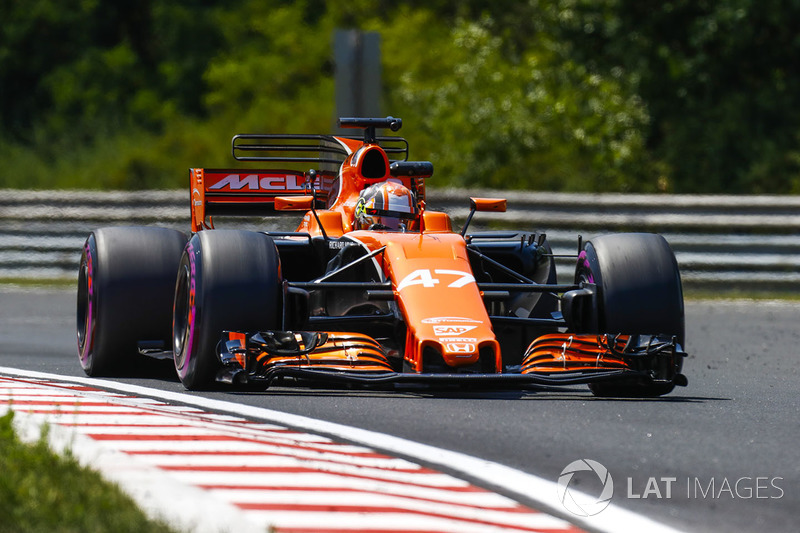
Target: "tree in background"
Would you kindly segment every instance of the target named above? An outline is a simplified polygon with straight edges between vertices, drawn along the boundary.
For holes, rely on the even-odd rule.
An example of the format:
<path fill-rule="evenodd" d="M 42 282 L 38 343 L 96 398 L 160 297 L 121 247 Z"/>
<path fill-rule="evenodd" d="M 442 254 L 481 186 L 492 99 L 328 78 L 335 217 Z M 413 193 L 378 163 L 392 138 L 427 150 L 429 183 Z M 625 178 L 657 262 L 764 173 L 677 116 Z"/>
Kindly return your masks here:
<path fill-rule="evenodd" d="M 415 118 L 410 123 L 414 131 L 424 124 L 425 135 L 414 145 L 435 163 L 437 178 L 454 185 L 577 191 L 628 190 L 657 190 L 657 174 L 648 159 L 641 133 L 650 117 L 620 68 L 609 73 L 593 71 L 567 57 L 563 46 L 544 30 L 552 21 L 543 16 L 531 18 L 526 46 L 511 51 L 502 37 L 503 28 L 488 14 L 476 21 L 459 18 L 452 25 L 437 21 L 433 13 L 418 10 L 399 18 L 405 22 L 384 30 L 386 76 L 390 85 L 388 96 L 392 108 L 403 108 L 403 116 Z M 409 40 L 405 24 L 433 29 L 437 61 L 431 61 L 431 40 Z"/>
<path fill-rule="evenodd" d="M 638 92 L 647 105 L 652 119 L 646 131 L 648 151 L 663 164 L 672 189 L 683 192 L 732 193 L 800 192 L 800 65 L 797 60 L 800 49 L 800 3 L 786 0 L 677 0 L 653 3 L 632 0 L 576 0 L 557 4 L 571 4 L 574 15 L 564 28 L 566 39 L 574 43 L 574 60 L 610 70 L 619 66 L 639 77 Z"/>
<path fill-rule="evenodd" d="M 212 117 L 229 126 L 228 137 L 237 132 L 295 133 L 300 132 L 326 133 L 330 130 L 334 107 L 334 93 L 332 47 L 332 33 L 335 27 L 334 21 L 321 7 L 304 2 L 266 2 L 262 0 L 242 0 L 236 9 L 229 10 L 218 18 L 225 44 L 209 62 L 203 78 L 208 88 L 203 97 L 207 111 Z"/>
<path fill-rule="evenodd" d="M 76 0 L 33 0 L 24 2 L 3 2 L 0 6 L 0 16 L 4 22 L 0 31 L 0 76 L 3 90 L 0 106 L 3 132 L 15 139 L 29 142 L 38 129 L 47 137 L 79 134 L 90 138 L 98 133 L 107 134 L 121 128 L 138 126 L 156 130 L 181 113 L 202 116 L 204 109 L 202 99 L 205 89 L 203 77 L 209 58 L 216 54 L 223 42 L 215 21 L 219 8 L 210 8 L 201 0 L 151 0 L 131 3 Z"/>
<path fill-rule="evenodd" d="M 166 174 L 173 169 L 163 164 L 166 151 L 191 144 L 190 135 L 175 143 L 172 136 L 161 145 L 156 140 L 174 124 L 185 125 L 185 117 L 204 119 L 205 70 L 209 60 L 224 43 L 215 22 L 220 7 L 208 7 L 211 3 L 200 0 L 150 0 L 129 3 L 94 0 L 33 0 L 22 2 L 2 1 L 0 7 L 0 103 L 0 162 L 15 171 L 0 175 L 0 186 L 62 186 L 132 188 L 179 184 Z"/>
<path fill-rule="evenodd" d="M 430 158 L 436 166 L 436 184 L 586 191 L 800 192 L 798 112 L 800 73 L 796 64 L 800 5 L 784 0 L 675 0 L 652 5 L 632 0 L 440 0 L 393 2 L 386 0 L 148 0 L 128 4 L 93 0 L 31 0 L 24 2 L 0 1 L 0 163 L 16 171 L 0 175 L 0 186 L 183 187 L 188 165 L 230 165 L 227 143 L 238 132 L 326 132 L 333 116 L 333 71 L 330 33 L 341 26 L 382 32 L 385 112 L 404 117 L 413 158 Z"/>

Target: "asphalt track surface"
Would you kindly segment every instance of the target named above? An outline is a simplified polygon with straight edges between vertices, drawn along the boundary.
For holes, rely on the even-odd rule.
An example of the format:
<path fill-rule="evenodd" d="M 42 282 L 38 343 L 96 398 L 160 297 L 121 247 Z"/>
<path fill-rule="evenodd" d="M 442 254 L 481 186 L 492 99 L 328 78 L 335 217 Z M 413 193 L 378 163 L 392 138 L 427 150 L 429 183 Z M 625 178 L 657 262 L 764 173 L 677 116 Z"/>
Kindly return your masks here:
<path fill-rule="evenodd" d="M 690 384 L 663 398 L 648 400 L 597 399 L 583 387 L 547 391 L 505 392 L 445 392 L 314 390 L 277 388 L 257 393 L 223 391 L 207 393 L 203 396 L 286 412 L 375 431 L 497 462 L 554 482 L 568 464 L 579 459 L 593 459 L 606 467 L 615 481 L 613 504 L 685 531 L 706 532 L 798 531 L 800 500 L 800 304 L 781 302 L 715 302 L 687 302 L 687 350 L 691 353 L 684 367 Z M 82 377 L 75 346 L 75 292 L 71 290 L 30 290 L 0 287 L 0 366 Z M 132 378 L 117 381 L 177 392 L 186 392 L 168 373 L 157 378 Z M 597 490 L 588 480 L 582 489 L 589 493 Z"/>

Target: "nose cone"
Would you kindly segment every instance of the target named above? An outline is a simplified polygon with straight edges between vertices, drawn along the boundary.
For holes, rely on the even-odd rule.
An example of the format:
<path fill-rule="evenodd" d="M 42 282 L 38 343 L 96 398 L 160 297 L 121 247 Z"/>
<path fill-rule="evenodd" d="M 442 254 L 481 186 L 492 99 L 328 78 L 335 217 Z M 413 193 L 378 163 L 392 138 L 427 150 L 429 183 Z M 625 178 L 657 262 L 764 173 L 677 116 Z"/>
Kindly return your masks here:
<path fill-rule="evenodd" d="M 499 360 L 500 352 L 486 308 L 472 272 L 463 238 L 456 234 L 426 235 L 407 235 L 402 239 L 396 240 L 388 245 L 384 256 L 398 295 L 397 302 L 406 320 L 408 334 L 405 357 L 419 371 L 425 371 L 422 364 L 422 353 L 431 349 L 440 354 L 447 367 L 464 367 L 478 362 L 482 353 L 488 347 L 495 360 Z"/>

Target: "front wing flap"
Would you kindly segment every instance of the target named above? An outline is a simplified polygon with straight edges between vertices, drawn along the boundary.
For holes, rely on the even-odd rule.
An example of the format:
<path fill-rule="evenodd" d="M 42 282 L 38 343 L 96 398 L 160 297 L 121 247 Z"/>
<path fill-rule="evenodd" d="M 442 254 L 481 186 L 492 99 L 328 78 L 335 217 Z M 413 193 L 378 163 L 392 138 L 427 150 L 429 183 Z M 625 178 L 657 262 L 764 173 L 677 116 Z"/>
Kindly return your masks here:
<path fill-rule="evenodd" d="M 624 335 L 574 335 L 560 334 L 546 335 L 535 340 L 527 349 L 520 371 L 503 373 L 407 373 L 395 371 L 381 344 L 367 335 L 349 332 L 277 331 L 246 333 L 225 331 L 218 346 L 218 353 L 222 366 L 217 378 L 220 382 L 232 384 L 257 384 L 267 388 L 276 380 L 286 378 L 334 384 L 360 384 L 366 386 L 382 386 L 390 384 L 458 385 L 479 387 L 520 389 L 529 386 L 562 386 L 641 377 L 657 382 L 674 382 L 679 385 L 684 377 L 677 373 L 679 359 L 686 355 L 675 341 L 664 337 Z"/>
<path fill-rule="evenodd" d="M 380 344 L 369 336 L 359 333 L 333 332 L 329 333 L 308 331 L 268 331 L 251 334 L 225 331 L 218 346 L 218 354 L 225 370 L 239 376 L 241 382 L 243 371 L 248 380 L 263 380 L 281 374 L 281 369 L 298 369 L 317 370 L 321 369 L 336 372 L 375 373 L 391 372 L 392 368 Z"/>
<path fill-rule="evenodd" d="M 653 382 L 673 382 L 678 385 L 685 385 L 686 378 L 679 373 L 685 353 L 675 337 L 653 335 L 597 334 L 577 335 L 562 333 L 541 336 L 530 344 L 523 357 L 521 372 L 525 374 L 539 374 L 546 373 L 555 374 L 571 372 L 595 372 L 616 369 L 640 373 Z"/>

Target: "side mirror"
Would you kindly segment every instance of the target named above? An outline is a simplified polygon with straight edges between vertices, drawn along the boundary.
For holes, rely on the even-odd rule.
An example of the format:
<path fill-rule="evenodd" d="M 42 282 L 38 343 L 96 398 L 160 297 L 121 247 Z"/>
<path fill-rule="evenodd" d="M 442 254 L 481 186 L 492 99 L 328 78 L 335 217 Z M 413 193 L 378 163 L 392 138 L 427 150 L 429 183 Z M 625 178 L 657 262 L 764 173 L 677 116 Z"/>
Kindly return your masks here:
<path fill-rule="evenodd" d="M 290 211 L 311 210 L 314 203 L 314 196 L 310 195 L 301 196 L 275 197 L 274 202 L 274 207 L 276 211 Z"/>
<path fill-rule="evenodd" d="M 507 199 L 491 198 L 480 198 L 470 197 L 470 206 L 472 211 L 504 212 L 506 211 L 507 203 Z"/>
<path fill-rule="evenodd" d="M 506 212 L 507 200 L 505 199 L 493 198 L 484 198 L 470 197 L 470 212 L 464 225 L 461 231 L 461 236 L 465 237 L 469 225 L 474 215 L 477 211 L 492 212 Z"/>

